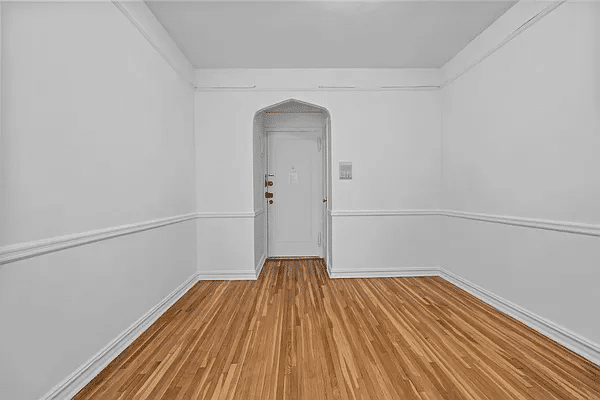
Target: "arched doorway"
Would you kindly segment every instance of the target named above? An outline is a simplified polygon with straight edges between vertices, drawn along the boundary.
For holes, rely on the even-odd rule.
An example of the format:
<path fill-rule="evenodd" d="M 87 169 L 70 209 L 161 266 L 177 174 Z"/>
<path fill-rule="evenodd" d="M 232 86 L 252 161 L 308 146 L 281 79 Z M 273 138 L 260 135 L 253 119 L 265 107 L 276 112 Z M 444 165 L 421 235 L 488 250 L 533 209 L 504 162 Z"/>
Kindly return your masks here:
<path fill-rule="evenodd" d="M 254 230 L 255 236 L 255 260 L 258 264 L 263 257 L 308 257 L 315 256 L 324 258 L 329 268 L 331 257 L 331 179 L 331 118 L 328 110 L 323 107 L 294 99 L 290 99 L 256 111 L 254 118 L 253 178 L 254 198 L 256 214 Z"/>

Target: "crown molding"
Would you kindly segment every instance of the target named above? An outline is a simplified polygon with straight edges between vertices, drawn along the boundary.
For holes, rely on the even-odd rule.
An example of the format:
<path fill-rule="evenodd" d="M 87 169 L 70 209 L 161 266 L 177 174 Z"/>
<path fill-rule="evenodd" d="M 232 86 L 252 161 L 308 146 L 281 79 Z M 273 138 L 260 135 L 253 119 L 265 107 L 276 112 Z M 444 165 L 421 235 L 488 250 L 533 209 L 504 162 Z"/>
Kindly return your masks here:
<path fill-rule="evenodd" d="M 147 40 L 182 79 L 194 89 L 194 68 L 192 64 L 179 48 L 172 38 L 151 11 L 143 0 L 111 0 L 112 2 L 132 24 Z"/>
<path fill-rule="evenodd" d="M 521 0 L 512 7 L 471 42 L 441 68 L 441 79 L 440 86 L 443 88 L 455 81 L 514 39 L 541 20 L 567 0 L 551 1 Z"/>

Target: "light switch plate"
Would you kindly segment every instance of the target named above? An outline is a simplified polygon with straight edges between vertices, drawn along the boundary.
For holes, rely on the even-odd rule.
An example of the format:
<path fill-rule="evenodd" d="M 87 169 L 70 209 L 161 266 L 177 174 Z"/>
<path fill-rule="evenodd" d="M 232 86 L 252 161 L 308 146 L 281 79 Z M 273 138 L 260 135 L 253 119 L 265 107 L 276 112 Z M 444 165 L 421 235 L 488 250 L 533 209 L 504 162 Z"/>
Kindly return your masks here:
<path fill-rule="evenodd" d="M 340 162 L 339 165 L 339 179 L 352 179 L 352 163 L 350 162 Z"/>

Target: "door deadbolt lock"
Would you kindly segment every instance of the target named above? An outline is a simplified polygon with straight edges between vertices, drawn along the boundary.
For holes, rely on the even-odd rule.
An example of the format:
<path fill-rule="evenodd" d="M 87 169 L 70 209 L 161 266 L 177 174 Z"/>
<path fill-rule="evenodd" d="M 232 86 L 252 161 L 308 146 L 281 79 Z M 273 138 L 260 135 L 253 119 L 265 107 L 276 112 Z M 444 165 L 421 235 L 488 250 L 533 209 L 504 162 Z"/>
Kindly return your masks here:
<path fill-rule="evenodd" d="M 265 198 L 273 198 L 273 193 L 265 192 Z"/>
<path fill-rule="evenodd" d="M 273 186 L 273 181 L 269 181 L 267 182 L 268 186 Z"/>
<path fill-rule="evenodd" d="M 273 200 L 269 200 L 269 204 L 273 204 Z"/>

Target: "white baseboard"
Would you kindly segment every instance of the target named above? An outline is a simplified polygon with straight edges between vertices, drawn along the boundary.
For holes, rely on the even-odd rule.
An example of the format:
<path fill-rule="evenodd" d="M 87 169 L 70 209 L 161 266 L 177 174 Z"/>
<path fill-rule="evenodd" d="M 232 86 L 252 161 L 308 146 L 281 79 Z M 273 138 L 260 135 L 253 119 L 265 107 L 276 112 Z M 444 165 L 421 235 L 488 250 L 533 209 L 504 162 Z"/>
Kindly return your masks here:
<path fill-rule="evenodd" d="M 113 360 L 123 351 L 193 286 L 198 280 L 197 274 L 194 274 L 143 316 L 135 322 L 89 360 L 75 371 L 63 381 L 56 386 L 43 396 L 40 400 L 49 400 L 70 399 L 83 388 Z"/>
<path fill-rule="evenodd" d="M 476 285 L 471 282 L 452 273 L 440 267 L 439 274 L 441 277 L 478 298 L 488 304 L 509 315 L 535 330 L 584 357 L 596 364 L 600 366 L 600 346 L 556 324 L 537 315 L 530 311 L 519 306 Z"/>
<path fill-rule="evenodd" d="M 422 267 L 420 268 L 389 268 L 367 269 L 347 269 L 349 270 L 328 269 L 330 278 L 369 278 L 392 277 L 404 277 L 427 276 L 438 276 L 439 272 L 439 267 Z"/>
<path fill-rule="evenodd" d="M 266 253 L 264 253 L 261 258 L 259 262 L 255 267 L 255 279 L 258 279 L 263 267 L 267 257 Z"/>
<path fill-rule="evenodd" d="M 257 280 L 256 272 L 252 270 L 209 270 L 205 271 L 198 271 L 198 280 Z"/>

